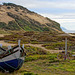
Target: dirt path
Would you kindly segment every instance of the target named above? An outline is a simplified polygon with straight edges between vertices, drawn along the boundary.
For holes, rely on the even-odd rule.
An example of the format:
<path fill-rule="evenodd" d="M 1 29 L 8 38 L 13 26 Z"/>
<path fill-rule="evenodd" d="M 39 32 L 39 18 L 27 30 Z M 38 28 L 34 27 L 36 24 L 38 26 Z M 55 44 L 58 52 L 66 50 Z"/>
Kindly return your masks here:
<path fill-rule="evenodd" d="M 13 46 L 17 44 L 12 44 L 4 42 L 5 41 L 0 41 L 0 45 L 1 44 L 4 46 L 8 46 L 10 45 Z"/>
<path fill-rule="evenodd" d="M 5 34 L 0 34 L 0 37 L 4 37 Z"/>
<path fill-rule="evenodd" d="M 50 50 L 43 47 L 42 46 L 42 44 L 26 44 L 24 45 L 29 45 L 30 46 L 42 48 L 42 49 L 48 51 L 52 53 L 57 53 L 63 51 L 61 50 Z M 0 45 L 1 44 L 4 46 L 8 46 L 10 45 L 13 46 L 17 44 L 12 44 L 4 42 L 5 41 L 0 41 Z"/>
<path fill-rule="evenodd" d="M 0 37 L 4 37 L 6 35 L 11 35 L 9 34 L 0 34 Z"/>
<path fill-rule="evenodd" d="M 9 45 L 13 46 L 17 44 L 12 44 L 4 42 L 4 40 L 1 40 L 0 43 L 1 44 L 4 46 L 9 46 Z M 0 34 L 0 37 L 4 37 L 6 35 L 10 35 L 8 34 Z"/>
<path fill-rule="evenodd" d="M 64 51 L 62 50 L 51 50 L 47 49 L 44 47 L 42 47 L 42 44 L 26 44 L 24 45 L 29 45 L 30 46 L 42 48 L 44 50 L 48 51 L 52 53 L 58 53 Z"/>
<path fill-rule="evenodd" d="M 61 50 L 51 50 L 47 49 L 44 47 L 42 47 L 42 44 L 26 44 L 24 45 L 29 45 L 30 46 L 42 48 L 44 50 L 48 51 L 52 53 L 57 53 L 63 51 Z M 1 44 L 4 46 L 8 46 L 10 45 L 13 46 L 17 44 L 12 44 L 4 42 L 5 41 L 0 41 L 0 45 Z M 0 37 L 2 37 L 6 34 L 0 34 Z"/>

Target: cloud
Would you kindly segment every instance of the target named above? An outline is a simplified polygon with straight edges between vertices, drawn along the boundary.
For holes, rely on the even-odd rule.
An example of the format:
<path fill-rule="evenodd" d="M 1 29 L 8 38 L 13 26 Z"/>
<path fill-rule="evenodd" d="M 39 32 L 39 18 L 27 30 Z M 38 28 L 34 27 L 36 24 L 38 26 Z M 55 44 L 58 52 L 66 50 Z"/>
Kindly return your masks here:
<path fill-rule="evenodd" d="M 57 15 L 53 14 L 48 14 L 46 13 L 42 14 L 41 12 L 41 16 L 42 15 L 45 17 L 47 17 L 59 23 L 60 23 L 61 26 L 66 28 L 68 30 L 75 30 L 75 14 L 73 13 L 65 13 Z"/>
<path fill-rule="evenodd" d="M 55 21 L 59 23 L 60 23 L 61 26 L 66 28 L 68 30 L 75 30 L 75 19 L 52 19 Z"/>
<path fill-rule="evenodd" d="M 73 22 L 69 22 L 61 23 L 61 26 L 66 28 L 68 30 L 74 30 L 75 32 L 75 21 Z"/>
<path fill-rule="evenodd" d="M 75 19 L 75 13 L 65 13 L 55 14 L 43 13 L 39 13 L 42 15 L 46 17 L 48 17 L 52 19 L 66 19 L 70 20 L 71 19 Z"/>
<path fill-rule="evenodd" d="M 1 2 L 10 2 L 23 5 L 24 6 L 30 8 L 55 8 L 68 9 L 75 9 L 75 4 L 73 0 L 66 0 L 68 1 L 63 0 L 59 1 L 60 0 L 52 0 L 54 1 L 50 0 L 1 0 Z"/>
<path fill-rule="evenodd" d="M 55 8 L 68 9 L 75 9 L 75 3 L 71 2 L 73 3 L 69 2 L 65 3 L 67 2 L 58 2 L 54 1 L 56 2 L 45 1 L 41 2 L 43 1 L 39 1 L 35 0 L 37 1 L 32 1 L 31 3 L 31 1 L 27 3 L 24 2 L 23 6 L 25 6 L 29 8 Z"/>

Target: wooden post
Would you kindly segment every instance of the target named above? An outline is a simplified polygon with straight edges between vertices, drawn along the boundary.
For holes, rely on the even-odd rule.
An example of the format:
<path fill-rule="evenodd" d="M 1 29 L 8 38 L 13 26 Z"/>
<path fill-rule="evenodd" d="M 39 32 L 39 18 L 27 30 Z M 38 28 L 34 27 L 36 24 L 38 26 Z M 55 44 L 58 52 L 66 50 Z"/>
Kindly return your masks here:
<path fill-rule="evenodd" d="M 65 56 L 67 53 L 67 38 L 65 38 Z"/>
<path fill-rule="evenodd" d="M 67 56 L 67 38 L 65 38 L 65 51 L 64 60 L 66 60 Z"/>

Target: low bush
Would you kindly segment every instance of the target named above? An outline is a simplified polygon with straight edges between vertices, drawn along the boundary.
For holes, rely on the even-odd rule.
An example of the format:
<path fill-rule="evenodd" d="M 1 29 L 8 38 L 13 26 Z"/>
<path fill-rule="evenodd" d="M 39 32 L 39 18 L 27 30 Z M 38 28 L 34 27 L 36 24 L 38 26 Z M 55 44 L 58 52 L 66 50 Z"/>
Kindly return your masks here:
<path fill-rule="evenodd" d="M 44 55 L 48 54 L 48 52 L 40 48 L 31 46 L 25 46 L 26 51 L 27 55 L 34 55 L 35 54 Z"/>
<path fill-rule="evenodd" d="M 44 47 L 47 49 L 51 49 L 56 50 L 54 49 L 58 48 L 62 47 L 64 50 L 65 44 L 65 42 L 52 42 L 54 43 L 50 43 L 42 45 Z M 68 47 L 70 47 L 72 45 L 69 43 L 67 43 Z"/>
<path fill-rule="evenodd" d="M 53 55 L 32 55 L 28 56 L 25 58 L 25 62 L 32 61 L 40 59 L 45 60 L 43 59 L 48 59 L 53 62 L 57 61 L 56 58 L 58 56 L 51 54 Z"/>
<path fill-rule="evenodd" d="M 37 41 L 32 41 L 29 43 L 34 44 L 39 44 L 39 42 Z"/>
<path fill-rule="evenodd" d="M 24 73 L 24 75 L 39 75 L 37 74 L 33 74 L 35 73 L 26 72 L 28 73 Z"/>

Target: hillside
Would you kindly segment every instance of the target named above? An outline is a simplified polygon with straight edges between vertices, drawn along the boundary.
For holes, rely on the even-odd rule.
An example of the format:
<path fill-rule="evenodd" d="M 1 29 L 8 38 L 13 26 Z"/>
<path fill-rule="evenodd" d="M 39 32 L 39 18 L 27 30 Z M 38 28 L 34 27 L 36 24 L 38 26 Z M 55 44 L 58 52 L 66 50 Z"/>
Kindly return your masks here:
<path fill-rule="evenodd" d="M 3 30 L 8 30 L 6 31 L 11 30 L 17 30 L 32 31 L 46 31 L 57 32 L 61 33 L 62 31 L 60 27 L 60 24 L 46 17 L 44 17 L 34 12 L 30 11 L 26 8 L 23 7 L 19 5 L 17 5 L 10 3 L 3 3 L 3 5 L 0 5 L 0 29 Z"/>

